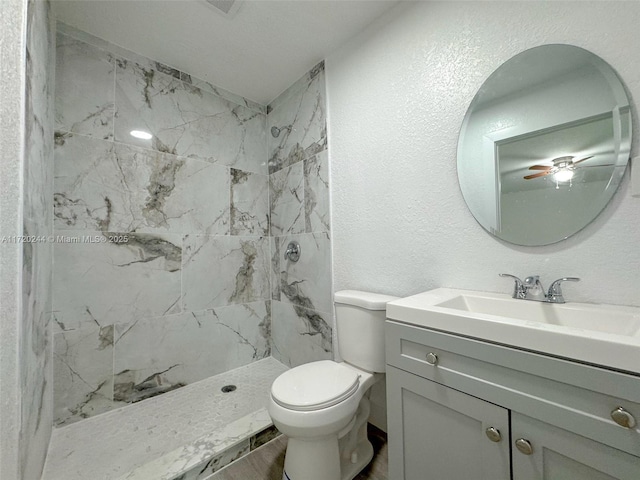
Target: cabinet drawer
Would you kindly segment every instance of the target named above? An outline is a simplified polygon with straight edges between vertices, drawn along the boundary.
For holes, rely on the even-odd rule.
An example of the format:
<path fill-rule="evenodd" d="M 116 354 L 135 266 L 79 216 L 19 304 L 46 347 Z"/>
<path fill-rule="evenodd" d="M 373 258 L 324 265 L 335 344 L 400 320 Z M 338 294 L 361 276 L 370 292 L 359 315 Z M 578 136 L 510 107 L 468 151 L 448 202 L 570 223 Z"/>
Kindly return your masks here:
<path fill-rule="evenodd" d="M 640 427 L 626 428 L 614 422 L 610 413 L 619 406 L 635 418 L 636 422 L 640 421 L 640 377 L 526 351 L 399 323 L 387 320 L 386 341 L 387 363 L 396 367 L 520 413 L 543 421 L 640 457 Z"/>

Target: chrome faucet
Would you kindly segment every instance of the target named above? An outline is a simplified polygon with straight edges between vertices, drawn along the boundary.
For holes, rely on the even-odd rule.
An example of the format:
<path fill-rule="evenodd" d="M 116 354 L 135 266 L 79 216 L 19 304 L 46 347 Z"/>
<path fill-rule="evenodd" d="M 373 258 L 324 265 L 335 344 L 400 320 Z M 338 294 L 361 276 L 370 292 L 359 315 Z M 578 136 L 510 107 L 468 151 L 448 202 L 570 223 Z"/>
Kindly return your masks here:
<path fill-rule="evenodd" d="M 565 303 L 561 288 L 561 283 L 566 281 L 578 282 L 580 279 L 576 277 L 565 277 L 555 280 L 551 285 L 546 294 L 538 275 L 526 277 L 524 281 L 513 275 L 509 274 L 500 274 L 501 277 L 507 277 L 512 278 L 515 282 L 514 291 L 512 297 L 518 299 L 538 301 L 552 303 Z"/>
<path fill-rule="evenodd" d="M 563 277 L 552 282 L 547 295 L 547 301 L 551 303 L 565 303 L 561 288 L 561 283 L 565 281 L 577 282 L 581 280 L 576 277 Z"/>
<path fill-rule="evenodd" d="M 511 278 L 515 281 L 514 290 L 511 298 L 521 299 L 525 299 L 527 294 L 527 290 L 524 285 L 521 279 L 511 274 L 502 273 L 498 276 Z"/>

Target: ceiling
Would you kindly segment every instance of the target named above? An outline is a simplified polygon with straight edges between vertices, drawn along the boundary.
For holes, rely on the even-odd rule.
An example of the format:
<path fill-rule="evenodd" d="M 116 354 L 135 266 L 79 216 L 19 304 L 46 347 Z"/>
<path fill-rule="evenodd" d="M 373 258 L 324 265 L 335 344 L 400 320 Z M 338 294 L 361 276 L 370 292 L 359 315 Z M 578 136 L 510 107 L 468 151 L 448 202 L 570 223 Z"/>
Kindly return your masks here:
<path fill-rule="evenodd" d="M 400 0 L 246 0 L 238 2 L 227 16 L 202 0 L 54 0 L 54 10 L 58 20 L 122 47 L 185 72 L 254 101 L 266 105 L 335 49 L 362 30 Z"/>
<path fill-rule="evenodd" d="M 575 122 L 571 125 L 561 125 L 539 132 L 501 143 L 497 147 L 499 172 L 502 193 L 508 193 L 547 188 L 556 185 L 552 175 L 525 180 L 523 176 L 539 173 L 541 171 L 532 171 L 528 168 L 536 164 L 549 166 L 553 165 L 553 159 L 567 155 L 573 156 L 575 161 L 590 157 L 586 162 L 576 166 L 573 183 L 602 182 L 606 183 L 612 175 L 619 156 L 615 145 L 614 124 L 613 116 L 609 114 L 595 117 L 581 123 Z"/>

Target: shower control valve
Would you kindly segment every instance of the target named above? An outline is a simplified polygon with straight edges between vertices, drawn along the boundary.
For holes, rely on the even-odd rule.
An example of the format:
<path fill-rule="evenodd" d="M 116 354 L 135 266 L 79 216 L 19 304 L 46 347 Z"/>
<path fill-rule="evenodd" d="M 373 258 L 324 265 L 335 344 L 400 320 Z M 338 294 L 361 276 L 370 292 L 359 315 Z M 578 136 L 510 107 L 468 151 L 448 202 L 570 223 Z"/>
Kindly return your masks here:
<path fill-rule="evenodd" d="M 298 262 L 301 252 L 301 248 L 298 242 L 292 240 L 288 245 L 286 250 L 284 254 L 284 260 L 288 259 L 294 262 Z"/>

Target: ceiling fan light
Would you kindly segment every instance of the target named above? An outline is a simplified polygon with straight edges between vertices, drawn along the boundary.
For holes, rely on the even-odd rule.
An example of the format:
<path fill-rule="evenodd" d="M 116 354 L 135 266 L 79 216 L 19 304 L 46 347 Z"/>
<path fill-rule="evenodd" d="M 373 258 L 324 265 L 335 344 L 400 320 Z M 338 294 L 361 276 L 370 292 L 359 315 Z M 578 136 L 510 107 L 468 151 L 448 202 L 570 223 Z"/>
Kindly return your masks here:
<path fill-rule="evenodd" d="M 567 169 L 562 169 L 560 170 L 554 174 L 554 179 L 558 182 L 566 182 L 571 180 L 574 174 L 573 170 Z"/>

